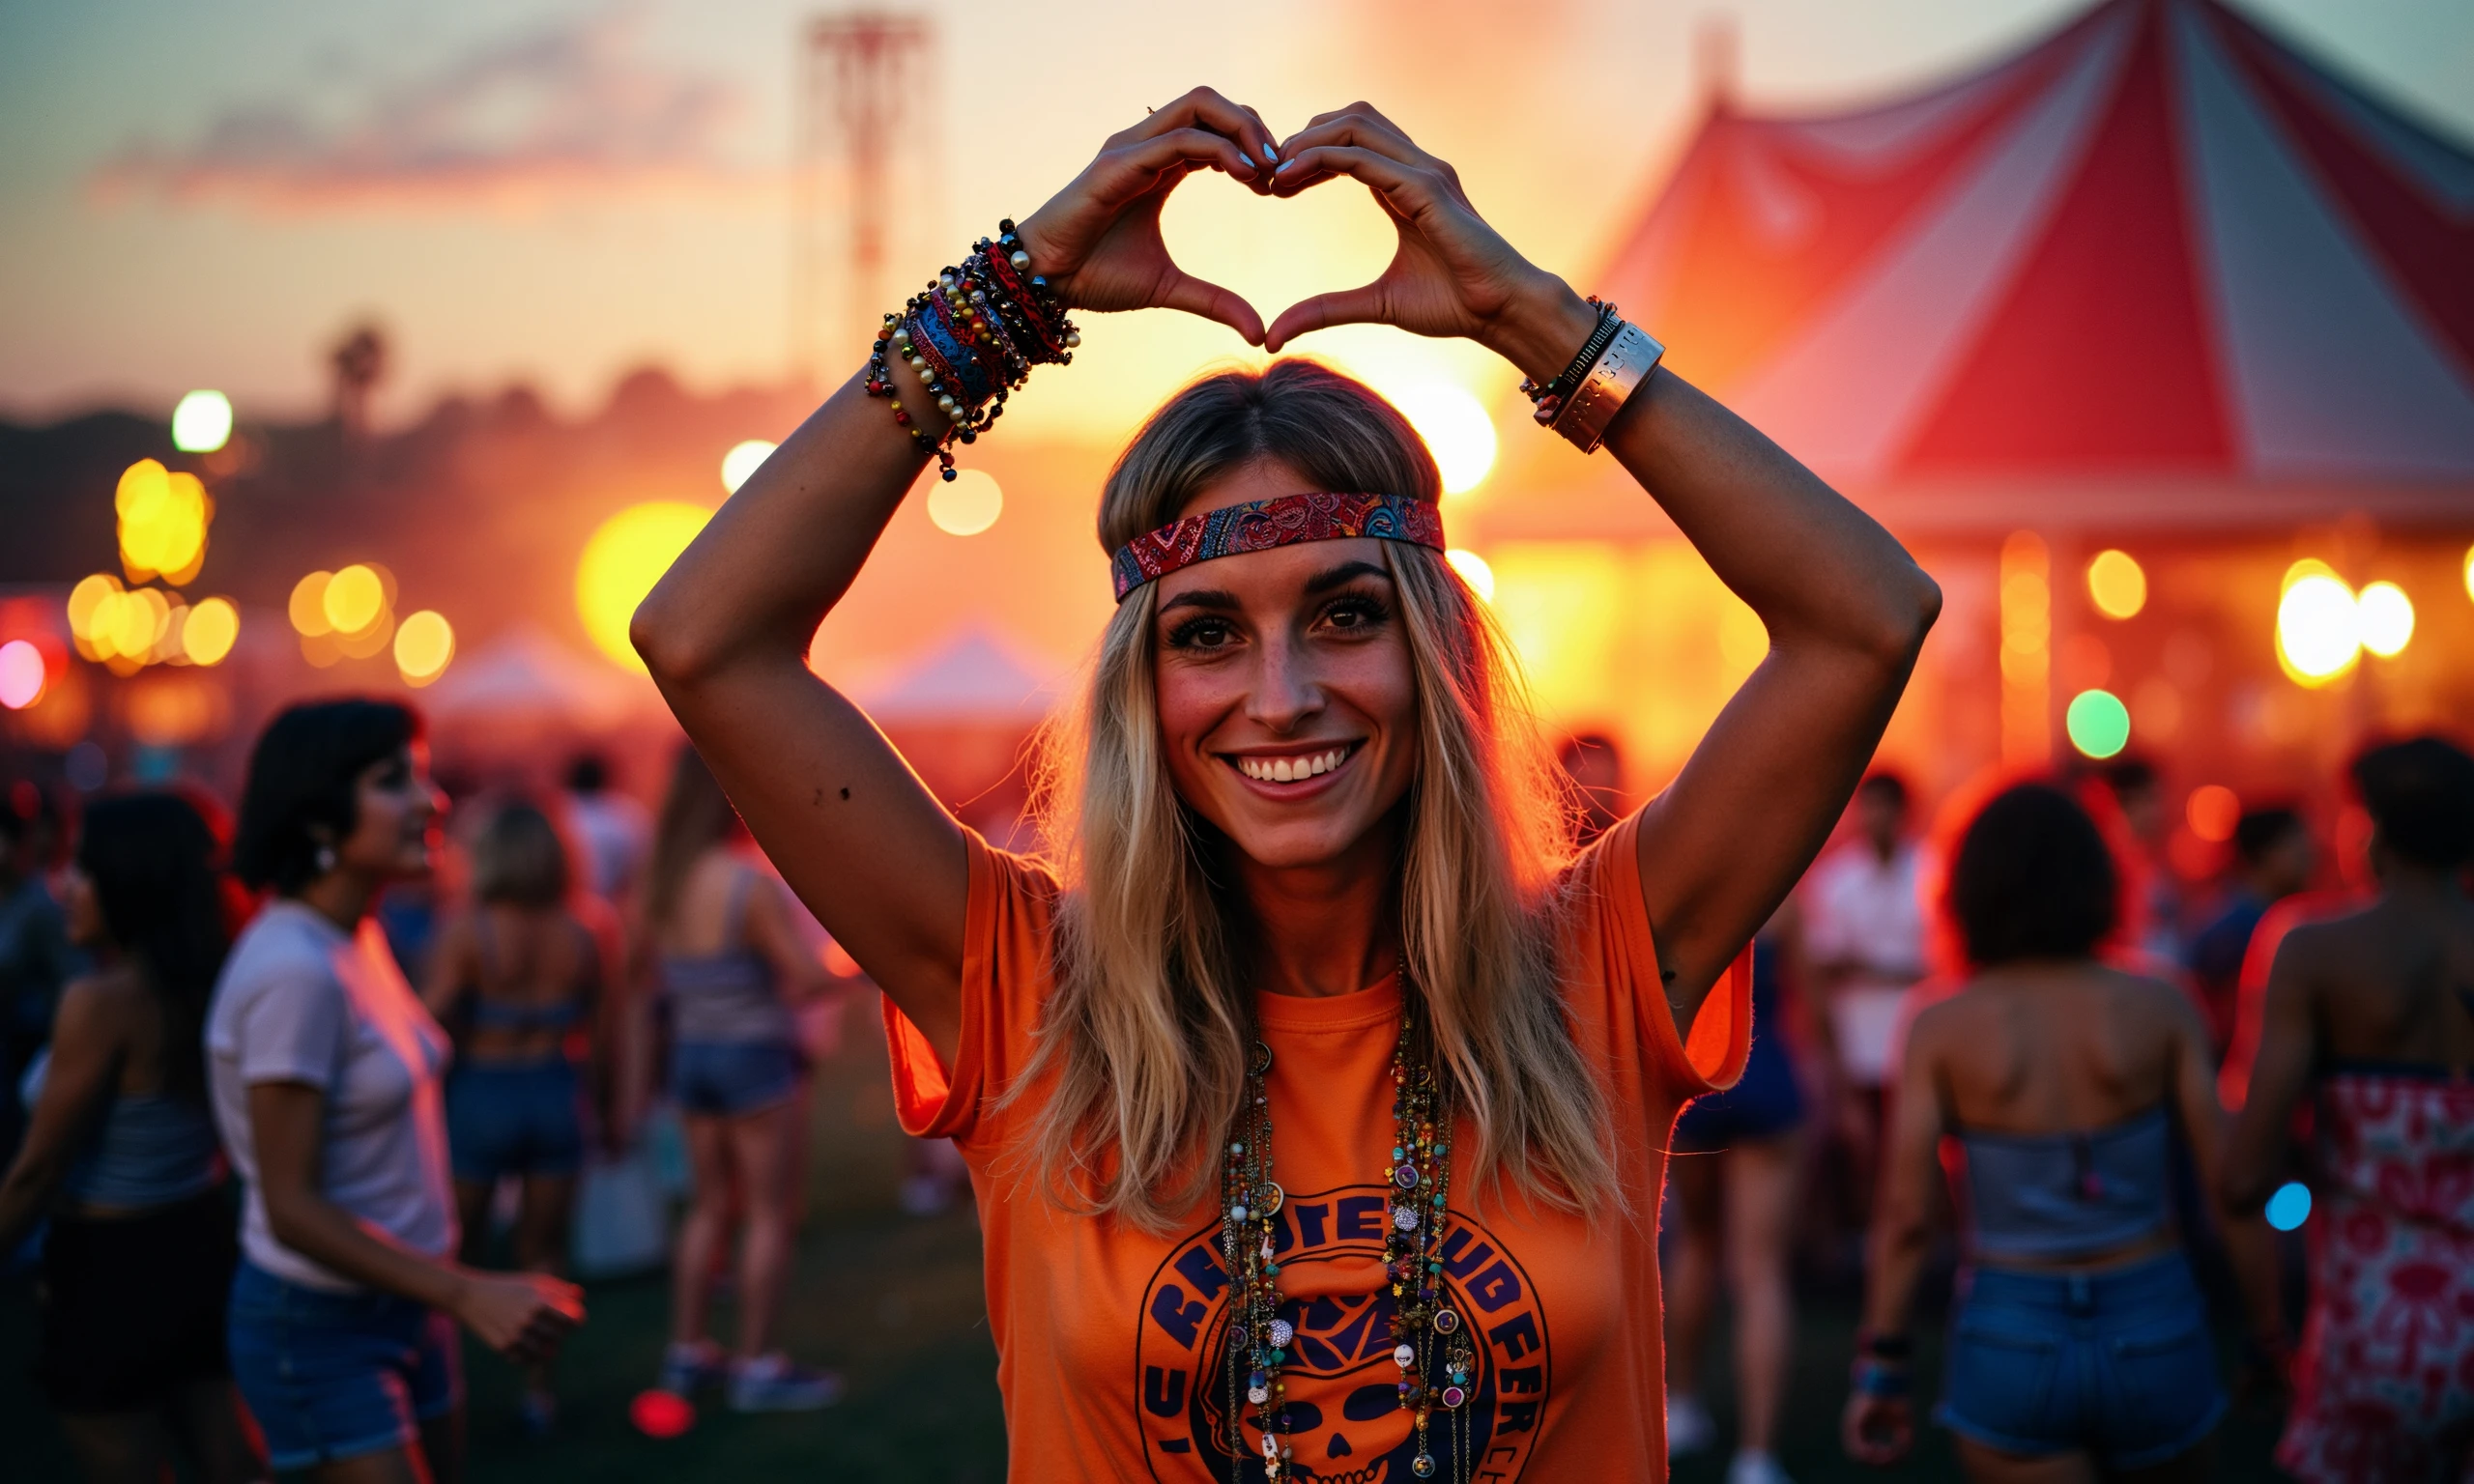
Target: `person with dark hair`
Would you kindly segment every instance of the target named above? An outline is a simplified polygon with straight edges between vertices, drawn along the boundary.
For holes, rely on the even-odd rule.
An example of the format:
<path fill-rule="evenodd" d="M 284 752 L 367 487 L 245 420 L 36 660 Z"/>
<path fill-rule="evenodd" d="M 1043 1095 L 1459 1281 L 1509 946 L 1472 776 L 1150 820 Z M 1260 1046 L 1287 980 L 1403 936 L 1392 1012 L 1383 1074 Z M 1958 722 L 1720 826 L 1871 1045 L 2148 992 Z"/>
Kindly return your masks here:
<path fill-rule="evenodd" d="M 263 1472 L 243 1427 L 225 1354 L 223 1308 L 236 1256 L 223 1167 L 206 1099 L 202 1022 L 228 944 L 216 863 L 221 845 L 192 805 L 169 793 L 100 799 L 86 809 L 65 887 L 69 936 L 96 956 L 98 968 L 64 991 L 48 1046 L 24 1078 L 33 1116 L 26 1138 L 0 1187 L 0 1251 L 9 1248 L 47 1212 L 36 1371 L 89 1478 L 153 1484 L 181 1456 L 210 1484 L 237 1484 Z"/>
<path fill-rule="evenodd" d="M 49 796 L 31 780 L 17 780 L 0 797 L 0 1079 L 13 1086 L 48 1038 L 61 990 L 79 966 L 77 952 L 69 941 L 63 910 L 46 876 L 57 839 L 57 821 Z M 14 1148 L 22 1125 L 14 1101 L 0 1097 L 0 1156 Z"/>
<path fill-rule="evenodd" d="M 659 816 L 638 926 L 639 953 L 668 1018 L 668 1090 L 684 1123 L 693 1175 L 693 1202 L 674 1253 L 673 1326 L 658 1383 L 663 1389 L 685 1395 L 711 1382 L 726 1381 L 729 1404 L 737 1411 L 805 1410 L 826 1406 L 840 1395 L 839 1377 L 795 1363 L 769 1343 L 791 1259 L 804 1070 L 792 1009 L 828 987 L 822 965 L 796 929 L 797 907 L 774 876 L 744 856 L 744 831 L 730 800 L 693 747 L 682 747 Z M 737 1295 L 737 1347 L 728 1357 L 708 1336 L 712 1280 L 735 1213 L 740 1230 Z"/>
<path fill-rule="evenodd" d="M 486 1242 L 489 1204 L 502 1178 L 522 1182 L 513 1244 L 516 1266 L 527 1271 L 560 1272 L 564 1270 L 576 1182 L 584 1155 L 588 1070 L 602 1066 L 606 965 L 618 963 L 606 909 L 572 884 L 569 854 L 557 827 L 541 810 L 520 800 L 495 808 L 471 844 L 471 908 L 446 923 L 434 951 L 422 998 L 432 1013 L 458 1033 L 457 1056 L 444 1087 L 448 1139 L 466 1261 L 478 1265 Z M 547 1356 L 530 1366 L 521 1417 L 529 1435 L 545 1437 L 555 1425 L 556 1408 Z"/>
<path fill-rule="evenodd" d="M 2243 966 L 2255 933 L 2270 906 L 2307 888 L 2316 858 L 2312 836 L 2300 813 L 2291 807 L 2274 806 L 2247 810 L 2239 817 L 2233 836 L 2234 870 L 2228 889 L 2204 926 L 2192 938 L 2185 958 L 2220 1054 L 2230 1044 L 2239 999 Z"/>
<path fill-rule="evenodd" d="M 1880 1466 L 1899 1460 L 1911 1445 L 1907 1324 L 1925 1256 L 1941 1140 L 1954 1136 L 1963 1151 L 1967 1252 L 1944 1361 L 1945 1393 L 1935 1418 L 1954 1433 L 1962 1464 L 1975 1481 L 2084 1478 L 2141 1470 L 2141 1478 L 2203 1479 L 2212 1467 L 2209 1438 L 2226 1408 L 2202 1296 L 2173 1220 L 2172 1143 L 2178 1134 L 2204 1183 L 2214 1180 L 2223 1139 L 2204 1024 L 2179 989 L 2107 966 L 2097 953 L 2119 923 L 2121 879 L 2100 829 L 2066 791 L 2024 784 L 1995 796 L 1966 828 L 1948 873 L 1944 905 L 1970 965 L 1961 991 L 1919 1012 L 1907 1038 L 1878 1201 L 1858 1357 L 1842 1431 L 1850 1453 Z M 2255 1220 L 2226 1234 L 2256 1313 L 2274 1313 L 2262 1228 Z"/>
<path fill-rule="evenodd" d="M 2154 973 L 2167 973 L 2183 961 L 2181 887 L 2166 849 L 2172 819 L 2162 774 L 2151 759 L 2135 754 L 2121 754 L 2096 766 L 2094 772 L 2112 802 L 2118 817 L 2117 865 L 2124 874 L 2125 906 L 2137 908 L 2125 918 L 2129 946 L 2149 956 Z"/>
<path fill-rule="evenodd" d="M 564 782 L 564 804 L 568 822 L 579 846 L 578 861 L 591 894 L 607 901 L 620 901 L 634 885 L 647 847 L 649 826 L 644 808 L 635 799 L 612 787 L 608 760 L 600 752 L 585 751 L 571 759 Z"/>
<path fill-rule="evenodd" d="M 2292 927 L 2276 945 L 2264 991 L 2235 1042 L 2250 1064 L 2229 1067 L 2229 1086 L 2246 1088 L 2222 1186 L 2229 1210 L 2258 1213 L 2285 1175 L 2296 1107 L 2311 1098 L 2310 1304 L 2290 1375 L 2295 1393 L 2275 1461 L 2306 1484 L 2460 1480 L 2474 1470 L 2474 910 L 2465 876 L 2474 859 L 2474 756 L 2435 735 L 2368 749 L 2352 763 L 2352 780 L 2373 825 L 2369 853 L 2378 896 L 2353 909 Z"/>
<path fill-rule="evenodd" d="M 554 1276 L 481 1272 L 455 1262 L 457 1227 L 439 1087 L 448 1041 L 405 981 L 370 912 L 383 887 L 431 871 L 441 799 L 428 778 L 417 715 L 396 702 L 358 699 L 296 704 L 271 722 L 251 754 L 234 850 L 237 874 L 273 897 L 237 941 L 216 985 L 208 1033 L 210 1089 L 225 1145 L 246 1184 L 240 1270 L 232 1291 L 228 1332 L 233 1368 L 278 1471 L 305 1471 L 326 1484 L 461 1475 L 462 1394 L 454 1322 L 519 1363 L 548 1354 L 584 1313 L 577 1289 Z"/>
<path fill-rule="evenodd" d="M 867 361 L 731 498 L 637 610 L 630 635 L 673 710 L 791 886 L 883 993 L 898 1108 L 906 1132 L 954 1139 L 977 1187 L 1013 1476 L 1198 1481 L 1230 1475 L 1653 1480 L 1665 1475 L 1654 1202 L 1680 1105 L 1737 1078 L 1750 1016 L 1746 945 L 1799 876 L 1863 770 L 1939 610 L 1939 590 L 1884 530 L 1746 423 L 1665 368 L 1650 333 L 1525 258 L 1475 210 L 1453 171 L 1367 103 L 1346 105 L 1281 140 L 1250 109 L 1202 87 L 1133 120 L 1036 213 L 982 242 L 884 324 Z M 1163 403 L 1109 470 L 1095 513 L 1115 603 L 1076 718 L 1050 733 L 1047 860 L 995 848 L 936 801 L 866 714 L 804 662 L 814 637 L 944 441 L 976 441 L 1031 366 L 1073 358 L 1072 312 L 1159 307 L 1205 312 L 1269 347 L 1352 320 L 1477 343 L 1526 374 L 1543 419 L 1655 500 L 1774 640 L 1669 786 L 1579 851 L 1566 794 L 1501 627 L 1448 556 L 1441 472 L 1408 418 L 1362 383 L 1301 357 L 1204 375 Z M 1217 167 L 1278 199 L 1344 180 L 1370 191 L 1399 242 L 1378 281 L 1295 304 L 1267 329 L 1241 298 L 1178 271 L 1159 235 L 1160 210 L 1182 178 Z"/>

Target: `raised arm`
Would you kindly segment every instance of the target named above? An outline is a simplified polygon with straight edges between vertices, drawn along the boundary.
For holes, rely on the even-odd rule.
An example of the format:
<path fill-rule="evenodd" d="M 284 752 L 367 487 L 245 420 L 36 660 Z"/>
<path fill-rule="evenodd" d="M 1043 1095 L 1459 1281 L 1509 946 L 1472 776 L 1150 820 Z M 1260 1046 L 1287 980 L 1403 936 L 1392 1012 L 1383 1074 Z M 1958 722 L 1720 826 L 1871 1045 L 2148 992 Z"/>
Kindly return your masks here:
<path fill-rule="evenodd" d="M 631 634 L 664 696 L 760 842 L 808 907 L 950 1064 L 960 1037 L 959 982 L 968 875 L 960 829 L 859 708 L 806 669 L 806 648 L 817 627 L 848 588 L 925 461 L 911 437 L 853 376 L 731 499 L 638 610 Z M 1179 180 L 1205 167 L 1257 183 L 1270 136 L 1258 118 L 1208 90 L 1197 90 L 1110 139 L 1084 173 L 1021 226 L 1033 265 L 1073 307 L 1099 311 L 1168 306 L 1217 319 L 1258 342 L 1260 323 L 1241 299 L 1175 269 L 1159 235 L 1159 211 Z M 943 423 L 907 366 L 887 360 L 902 406 L 933 437 Z"/>
<path fill-rule="evenodd" d="M 1680 378 L 1660 369 L 1639 387 L 1610 428 L 1606 447 L 1664 508 L 1723 582 L 1757 613 L 1769 633 L 1770 653 L 1731 700 L 1673 785 L 1646 807 L 1639 836 L 1645 899 L 1680 1026 L 1808 866 L 1843 809 L 1885 727 L 1940 605 L 1939 589 L 1887 532 L 1760 433 Z M 1419 149 L 1397 127 L 1364 103 L 1320 118 L 1285 144 L 1274 189 L 1285 195 L 1345 174 L 1366 185 L 1395 221 L 1400 247 L 1374 284 L 1304 300 L 1277 318 L 1267 341 L 1274 349 L 1309 330 L 1352 321 L 1380 321 L 1420 334 L 1467 336 L 1488 345 L 1541 384 L 1558 375 L 1591 336 L 1597 314 L 1564 280 L 1528 263 L 1475 213 L 1450 165 Z"/>

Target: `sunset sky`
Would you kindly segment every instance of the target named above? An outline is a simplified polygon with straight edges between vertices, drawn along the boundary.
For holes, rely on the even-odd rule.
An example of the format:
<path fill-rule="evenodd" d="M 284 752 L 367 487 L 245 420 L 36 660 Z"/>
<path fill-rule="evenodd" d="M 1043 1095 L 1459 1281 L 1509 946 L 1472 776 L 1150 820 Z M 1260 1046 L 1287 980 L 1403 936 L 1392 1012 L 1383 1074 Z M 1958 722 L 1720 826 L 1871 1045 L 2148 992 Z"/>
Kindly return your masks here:
<path fill-rule="evenodd" d="M 0 1 L 0 416 L 45 416 L 101 401 L 159 410 L 191 385 L 228 389 L 245 416 L 295 416 L 320 406 L 323 348 L 352 320 L 374 315 L 393 335 L 398 361 L 380 414 L 400 419 L 449 388 L 483 393 L 523 379 L 570 411 L 593 406 L 620 371 L 658 361 L 697 387 L 780 380 L 789 366 L 791 136 L 795 39 L 806 0 L 599 3 L 542 0 L 229 0 L 206 7 L 153 0 Z M 1754 108 L 1838 103 L 1908 87 L 2015 45 L 2079 12 L 2082 0 L 1745 0 L 1735 5 L 1601 0 L 1262 0 L 1239 7 L 1165 7 L 1151 0 L 1001 6 L 970 1 L 938 7 L 944 82 L 922 103 L 930 165 L 906 170 L 906 263 L 924 275 L 1006 213 L 1024 214 L 1075 172 L 1106 134 L 1199 80 L 1255 104 L 1280 132 L 1362 95 L 1458 166 L 1475 199 L 1530 256 L 1578 281 L 1636 208 L 1695 117 L 1695 37 L 1713 14 L 1736 17 L 1738 93 Z M 1207 179 L 1171 210 L 1170 241 L 1187 266 L 1248 296 L 1268 319 L 1296 297 L 1370 277 L 1389 253 L 1389 232 L 1371 205 L 1344 185 L 1277 207 Z M 2460 138 L 2474 138 L 2474 9 L 2460 0 L 2241 0 L 2241 8 Z M 1071 436 L 1119 429 L 1196 366 L 1245 348 L 1218 327 L 1153 314 L 1096 325 L 1073 380 L 1050 376 L 1023 400 L 1021 421 Z M 1464 349 L 1356 329 L 1306 341 L 1383 383 L 1436 376 L 1492 394 L 1511 378 Z"/>

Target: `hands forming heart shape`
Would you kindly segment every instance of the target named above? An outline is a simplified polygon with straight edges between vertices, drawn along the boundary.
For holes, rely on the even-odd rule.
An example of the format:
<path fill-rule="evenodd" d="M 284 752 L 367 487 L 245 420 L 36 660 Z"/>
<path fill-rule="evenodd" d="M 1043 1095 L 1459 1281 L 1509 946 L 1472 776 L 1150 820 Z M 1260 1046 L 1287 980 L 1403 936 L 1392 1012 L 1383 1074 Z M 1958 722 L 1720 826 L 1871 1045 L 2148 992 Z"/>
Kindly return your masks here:
<path fill-rule="evenodd" d="M 1273 353 L 1312 330 L 1348 323 L 1381 323 L 1422 335 L 1471 337 L 1497 350 L 1532 376 L 1551 377 L 1588 337 L 1595 315 L 1562 280 L 1529 263 L 1475 211 L 1451 165 L 1420 149 L 1399 128 L 1365 102 L 1320 116 L 1287 140 L 1276 141 L 1256 112 L 1200 87 L 1110 138 L 1079 177 L 1018 227 L 1034 263 L 1073 306 L 1102 312 L 1165 306 L 1217 321 Z M 1395 254 L 1380 277 L 1362 287 L 1315 295 L 1283 310 L 1266 330 L 1257 310 L 1235 293 L 1186 272 L 1172 260 L 1160 231 L 1161 211 L 1180 180 L 1202 168 L 1221 170 L 1263 196 L 1284 199 L 1343 176 L 1363 183 L 1390 216 L 1399 237 Z"/>

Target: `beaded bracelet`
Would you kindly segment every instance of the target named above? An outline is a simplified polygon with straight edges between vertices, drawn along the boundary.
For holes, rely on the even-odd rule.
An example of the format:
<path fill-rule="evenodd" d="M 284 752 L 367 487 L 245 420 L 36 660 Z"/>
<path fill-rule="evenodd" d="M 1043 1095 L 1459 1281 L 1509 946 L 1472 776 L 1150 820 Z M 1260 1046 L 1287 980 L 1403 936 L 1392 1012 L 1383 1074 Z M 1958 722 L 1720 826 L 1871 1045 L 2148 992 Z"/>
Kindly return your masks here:
<path fill-rule="evenodd" d="M 1526 378 L 1519 388 L 1534 404 L 1536 420 L 1542 426 L 1553 425 L 1565 402 L 1618 333 L 1623 323 L 1616 306 L 1592 295 L 1587 301 L 1598 310 L 1598 318 L 1592 334 L 1563 373 L 1542 384 Z"/>
<path fill-rule="evenodd" d="M 897 424 L 906 429 L 922 453 L 939 461 L 941 479 L 957 477 L 951 444 L 971 443 L 1000 416 L 1009 393 L 1024 385 L 1032 365 L 1070 362 L 1080 338 L 1062 301 L 1043 275 L 1029 274 L 1031 260 L 1010 219 L 1000 222 L 997 240 L 980 239 L 962 265 L 945 269 L 897 314 L 887 314 L 872 344 L 865 385 L 868 396 L 888 398 Z M 889 352 L 910 365 L 950 423 L 943 438 L 934 438 L 918 427 L 902 404 L 885 360 Z"/>

